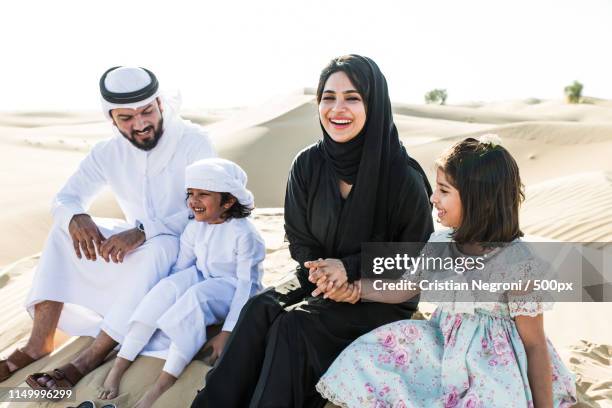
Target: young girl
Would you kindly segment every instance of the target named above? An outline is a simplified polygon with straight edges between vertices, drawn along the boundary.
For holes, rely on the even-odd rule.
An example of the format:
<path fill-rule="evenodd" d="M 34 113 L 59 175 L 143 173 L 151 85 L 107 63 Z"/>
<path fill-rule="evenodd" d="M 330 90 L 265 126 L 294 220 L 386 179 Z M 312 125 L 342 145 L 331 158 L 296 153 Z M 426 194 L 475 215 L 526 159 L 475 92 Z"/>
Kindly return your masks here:
<path fill-rule="evenodd" d="M 169 346 L 165 365 L 155 384 L 136 405 L 140 408 L 150 407 L 157 398 L 170 387 L 206 341 L 206 326 L 224 322 L 221 332 L 210 341 L 214 360 L 222 350 L 237 320 L 242 307 L 249 298 L 261 290 L 262 262 L 265 255 L 265 244 L 256 229 L 247 217 L 253 208 L 253 195 L 246 187 L 247 177 L 244 171 L 234 163 L 223 159 L 215 158 L 198 161 L 187 167 L 185 181 L 187 192 L 187 203 L 194 217 L 181 235 L 179 255 L 170 275 L 158 283 L 141 302 L 130 321 L 130 327 L 113 366 L 106 379 L 100 399 L 113 399 L 118 395 L 121 378 L 131 363 L 155 335 L 153 343 L 159 343 L 159 337 L 165 338 Z"/>
<path fill-rule="evenodd" d="M 573 375 L 566 369 L 543 331 L 543 302 L 525 302 L 529 295 L 512 292 L 503 294 L 504 301 L 480 303 L 456 302 L 440 303 L 429 321 L 403 320 L 380 327 L 356 340 L 339 356 L 317 384 L 317 389 L 325 398 L 343 407 L 471 407 L 569 407 L 577 401 Z M 431 198 L 440 222 L 451 229 L 433 233 L 423 252 L 430 254 L 440 248 L 464 256 L 486 254 L 484 273 L 499 276 L 532 272 L 538 265 L 536 258 L 520 244 L 522 234 L 518 221 L 519 205 L 523 198 L 522 187 L 516 162 L 505 149 L 495 142 L 468 138 L 456 144 L 437 161 L 437 187 Z M 414 291 L 393 292 L 372 290 L 372 281 L 363 279 L 346 297 L 346 301 L 368 300 L 389 303 L 402 302 L 418 293 Z M 318 292 L 325 292 L 330 284 L 323 269 L 311 273 L 311 279 L 317 282 Z M 512 243 L 491 248 L 490 243 Z"/>

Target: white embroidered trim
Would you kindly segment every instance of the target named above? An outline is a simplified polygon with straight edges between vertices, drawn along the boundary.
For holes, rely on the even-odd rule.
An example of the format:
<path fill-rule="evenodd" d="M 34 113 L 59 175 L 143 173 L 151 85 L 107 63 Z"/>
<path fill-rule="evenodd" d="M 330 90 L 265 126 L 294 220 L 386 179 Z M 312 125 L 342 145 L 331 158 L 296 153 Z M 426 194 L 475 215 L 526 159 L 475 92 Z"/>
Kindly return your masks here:
<path fill-rule="evenodd" d="M 547 310 L 552 310 L 554 302 L 516 302 L 510 301 L 508 303 L 508 307 L 511 317 L 520 316 L 525 316 L 534 317 L 542 313 Z"/>
<path fill-rule="evenodd" d="M 316 385 L 316 389 L 321 395 L 324 398 L 333 404 L 338 406 L 342 408 L 350 408 L 346 403 L 339 400 L 337 395 L 327 387 L 327 383 L 321 379 Z"/>

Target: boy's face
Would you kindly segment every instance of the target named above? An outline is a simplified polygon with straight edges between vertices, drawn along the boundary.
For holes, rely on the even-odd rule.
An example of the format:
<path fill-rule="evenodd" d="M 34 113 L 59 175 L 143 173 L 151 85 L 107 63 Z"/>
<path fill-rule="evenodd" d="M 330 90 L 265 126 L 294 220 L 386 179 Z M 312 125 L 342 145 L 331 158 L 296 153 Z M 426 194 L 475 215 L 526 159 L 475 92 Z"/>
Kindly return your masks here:
<path fill-rule="evenodd" d="M 461 225 L 462 219 L 462 206 L 459 192 L 448 180 L 445 173 L 439 168 L 437 169 L 436 184 L 436 188 L 431 198 L 431 202 L 437 210 L 437 221 L 446 227 L 457 228 Z"/>
<path fill-rule="evenodd" d="M 192 211 L 197 222 L 206 222 L 210 224 L 220 223 L 225 222 L 221 215 L 232 205 L 228 202 L 221 206 L 221 193 L 205 190 L 193 188 L 187 188 L 187 202 L 188 206 Z"/>

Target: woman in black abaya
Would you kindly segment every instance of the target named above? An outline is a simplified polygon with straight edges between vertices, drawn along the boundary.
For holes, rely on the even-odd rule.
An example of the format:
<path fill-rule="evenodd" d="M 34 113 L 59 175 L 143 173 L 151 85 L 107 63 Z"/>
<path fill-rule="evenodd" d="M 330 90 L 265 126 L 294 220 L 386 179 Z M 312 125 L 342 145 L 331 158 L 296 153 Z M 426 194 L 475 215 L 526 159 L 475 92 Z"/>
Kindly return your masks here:
<path fill-rule="evenodd" d="M 296 273 L 298 287 L 288 291 L 268 290 L 252 298 L 245 306 L 222 355 L 208 376 L 206 386 L 194 400 L 192 407 L 230 408 L 235 407 L 323 407 L 326 402 L 315 392 L 315 384 L 340 352 L 358 337 L 381 325 L 411 317 L 417 303 L 393 304 L 335 302 L 352 291 L 352 281 L 361 279 L 360 254 L 362 242 L 426 242 L 433 230 L 429 197 L 432 191 L 420 166 L 408 156 L 400 141 L 395 127 L 385 78 L 372 59 L 356 55 L 334 58 L 321 74 L 317 94 L 323 139 L 299 153 L 290 171 L 285 200 L 285 228 L 292 258 L 299 263 Z M 317 287 L 308 281 L 309 269 L 303 264 L 323 258 L 325 267 L 331 271 L 337 286 L 343 286 L 330 298 L 312 297 L 311 292 Z M 287 307 L 307 300 L 290 311 Z"/>

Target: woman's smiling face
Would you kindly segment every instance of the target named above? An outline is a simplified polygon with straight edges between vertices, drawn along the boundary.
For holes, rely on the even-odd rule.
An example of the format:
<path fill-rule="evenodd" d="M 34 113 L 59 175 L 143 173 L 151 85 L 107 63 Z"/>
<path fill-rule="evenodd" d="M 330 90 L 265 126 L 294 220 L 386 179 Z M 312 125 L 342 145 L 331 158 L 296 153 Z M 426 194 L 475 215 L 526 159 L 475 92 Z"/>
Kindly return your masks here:
<path fill-rule="evenodd" d="M 358 135 L 365 125 L 366 119 L 366 108 L 362 97 L 351 82 L 348 76 L 341 70 L 330 75 L 325 84 L 319 104 L 319 112 L 320 120 L 325 130 L 334 141 L 340 143 L 344 143 L 349 141 Z"/>

